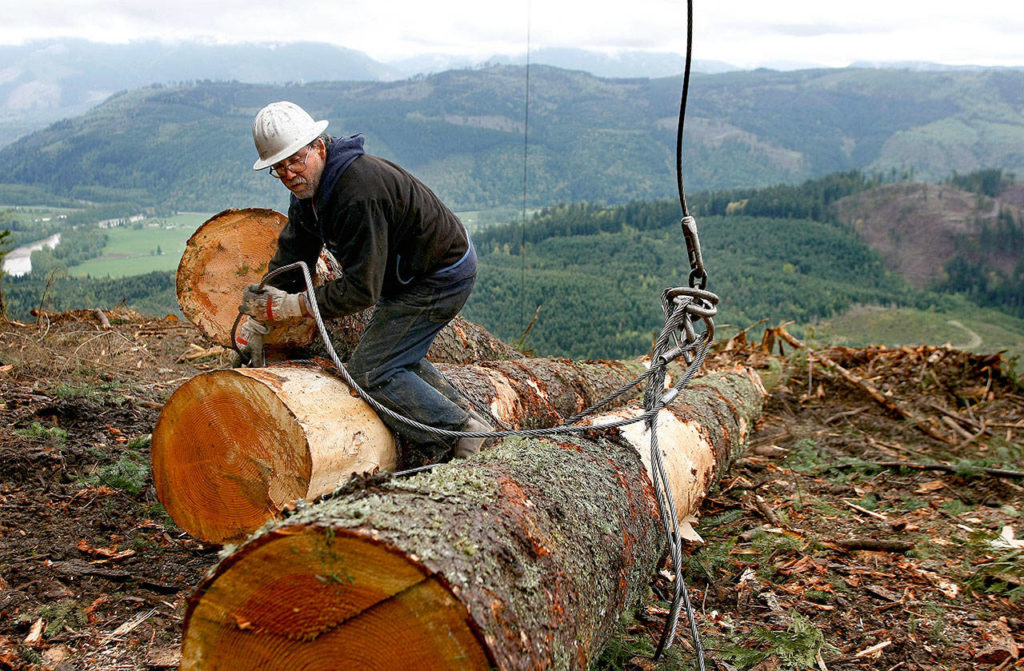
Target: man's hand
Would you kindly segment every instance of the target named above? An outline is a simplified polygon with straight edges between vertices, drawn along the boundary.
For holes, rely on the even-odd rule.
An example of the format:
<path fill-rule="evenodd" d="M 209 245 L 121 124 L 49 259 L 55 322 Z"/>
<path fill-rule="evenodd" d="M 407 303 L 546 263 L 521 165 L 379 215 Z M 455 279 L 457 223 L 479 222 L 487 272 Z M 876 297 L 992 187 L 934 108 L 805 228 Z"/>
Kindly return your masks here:
<path fill-rule="evenodd" d="M 243 321 L 235 331 L 235 346 L 243 360 L 248 360 L 255 366 L 262 366 L 263 338 L 270 331 L 269 327 L 253 319 L 249 318 Z"/>
<path fill-rule="evenodd" d="M 258 285 L 252 284 L 245 289 L 240 307 L 240 311 L 262 321 L 271 323 L 288 319 L 306 317 L 307 313 L 300 294 L 291 294 L 271 286 L 260 289 Z"/>

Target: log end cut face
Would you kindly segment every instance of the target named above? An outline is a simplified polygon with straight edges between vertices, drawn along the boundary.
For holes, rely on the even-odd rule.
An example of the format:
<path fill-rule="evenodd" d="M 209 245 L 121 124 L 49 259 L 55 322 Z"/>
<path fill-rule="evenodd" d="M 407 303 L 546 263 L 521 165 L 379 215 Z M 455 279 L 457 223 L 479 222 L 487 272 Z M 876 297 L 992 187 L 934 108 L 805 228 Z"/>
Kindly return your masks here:
<path fill-rule="evenodd" d="M 226 347 L 232 346 L 231 334 L 244 288 L 248 285 L 259 283 L 268 270 L 268 263 L 277 250 L 278 237 L 287 221 L 287 216 L 273 210 L 258 208 L 225 210 L 205 222 L 189 239 L 177 270 L 176 291 L 181 312 L 210 339 Z M 265 344 L 274 352 L 274 345 L 299 346 L 310 344 L 316 333 L 315 323 L 310 319 L 296 319 L 277 324 L 265 338 Z M 310 271 L 316 280 L 333 277 L 337 271 L 327 269 L 328 260 L 324 255 Z"/>
<path fill-rule="evenodd" d="M 269 532 L 244 545 L 192 595 L 186 616 L 181 669 L 210 671 L 249 668 L 271 671 L 358 669 L 437 669 L 466 670 L 494 668 L 480 634 L 465 606 L 456 599 L 444 582 L 413 558 L 393 550 L 359 531 L 309 525 Z"/>
<path fill-rule="evenodd" d="M 152 445 L 153 478 L 158 497 L 169 514 L 181 528 L 198 538 L 219 543 L 244 537 L 273 517 L 287 504 L 306 495 L 311 473 L 310 455 L 303 429 L 290 410 L 268 386 L 235 371 L 225 370 L 197 376 L 178 389 L 167 402 L 154 430 Z"/>
<path fill-rule="evenodd" d="M 277 237 L 288 219 L 283 214 L 267 209 L 225 210 L 203 223 L 189 239 L 177 271 L 177 294 L 182 313 L 206 335 L 223 346 L 230 346 L 230 335 L 244 287 L 252 283 L 258 283 L 267 270 L 267 265 L 277 248 Z"/>

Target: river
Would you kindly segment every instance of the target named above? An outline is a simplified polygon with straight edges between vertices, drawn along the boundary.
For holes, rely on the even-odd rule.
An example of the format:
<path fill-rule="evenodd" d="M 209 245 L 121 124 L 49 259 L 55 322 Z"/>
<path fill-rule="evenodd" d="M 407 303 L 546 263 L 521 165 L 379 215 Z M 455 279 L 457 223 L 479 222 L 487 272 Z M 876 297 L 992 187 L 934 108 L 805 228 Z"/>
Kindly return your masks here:
<path fill-rule="evenodd" d="M 2 267 L 3 272 L 12 276 L 22 276 L 31 272 L 31 253 L 46 247 L 53 249 L 60 243 L 60 232 L 45 239 L 15 248 L 4 256 Z"/>

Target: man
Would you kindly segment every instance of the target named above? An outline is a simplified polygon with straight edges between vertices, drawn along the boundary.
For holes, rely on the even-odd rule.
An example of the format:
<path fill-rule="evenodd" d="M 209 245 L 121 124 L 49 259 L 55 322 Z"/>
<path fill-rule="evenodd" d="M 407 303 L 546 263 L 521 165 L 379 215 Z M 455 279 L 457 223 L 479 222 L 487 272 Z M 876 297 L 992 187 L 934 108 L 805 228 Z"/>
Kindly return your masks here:
<path fill-rule="evenodd" d="M 343 276 L 314 290 L 320 312 L 326 318 L 344 316 L 375 305 L 373 314 L 346 366 L 352 378 L 378 402 L 401 415 L 430 426 L 454 431 L 485 432 L 493 430 L 424 357 L 437 334 L 459 312 L 471 293 L 476 273 L 477 256 L 465 227 L 429 188 L 396 164 L 364 152 L 362 135 L 336 138 L 324 133 L 329 121 L 316 121 L 298 105 L 285 101 L 268 104 L 254 117 L 253 136 L 259 158 L 252 168 L 266 169 L 291 192 L 288 222 L 279 237 L 279 248 L 269 264 L 270 271 L 300 260 L 312 268 L 324 245 L 342 265 Z M 261 290 L 253 284 L 243 294 L 241 310 L 264 323 L 312 315 L 303 293 L 301 273 L 288 273 Z M 443 443 L 435 436 L 384 416 L 381 420 L 416 443 Z M 456 457 L 478 452 L 484 439 L 463 437 L 455 445 Z M 242 347 L 261 326 L 249 321 L 239 329 Z"/>

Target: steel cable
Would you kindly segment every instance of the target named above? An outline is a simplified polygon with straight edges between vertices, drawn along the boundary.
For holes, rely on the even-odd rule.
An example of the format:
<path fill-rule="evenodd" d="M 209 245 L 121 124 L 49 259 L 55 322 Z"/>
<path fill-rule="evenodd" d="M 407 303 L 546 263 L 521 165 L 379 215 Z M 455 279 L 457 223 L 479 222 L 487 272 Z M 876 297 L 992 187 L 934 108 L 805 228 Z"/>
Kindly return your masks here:
<path fill-rule="evenodd" d="M 379 414 L 439 438 L 498 438 L 511 436 L 532 437 L 614 429 L 644 421 L 650 436 L 652 481 L 675 575 L 675 589 L 668 617 L 654 656 L 654 662 L 670 647 L 676 632 L 681 609 L 685 606 L 699 670 L 705 671 L 704 649 L 701 642 L 682 569 L 682 539 L 676 509 L 658 442 L 657 421 L 659 412 L 676 398 L 681 390 L 688 385 L 705 360 L 714 337 L 714 317 L 717 313 L 718 296 L 706 290 L 708 277 L 703 265 L 695 220 L 689 215 L 683 186 L 682 167 L 682 140 L 692 57 L 692 0 L 688 0 L 686 54 L 684 76 L 677 131 L 676 178 L 683 218 L 682 227 L 690 264 L 689 286 L 666 290 L 662 297 L 665 324 L 653 349 L 650 369 L 559 426 L 542 429 L 473 432 L 453 431 L 426 425 L 399 414 L 377 402 L 354 381 L 335 352 L 319 310 L 309 269 L 303 261 L 278 268 L 264 276 L 260 287 L 279 274 L 299 268 L 303 275 L 308 306 L 330 359 L 345 383 Z M 644 381 L 648 382 L 644 391 L 643 413 L 636 417 L 595 425 L 578 425 L 580 421 Z M 685 373 L 669 391 L 665 393 L 665 382 L 668 364 L 681 356 L 688 362 Z M 428 465 L 392 475 L 407 475 L 428 470 L 435 465 Z M 242 316 L 240 312 L 231 329 L 231 340 L 234 347 L 236 330 Z M 705 330 L 698 334 L 693 325 L 694 318 L 704 321 Z M 344 485 L 334 492 L 323 495 L 320 500 L 330 498 L 345 489 Z"/>
<path fill-rule="evenodd" d="M 669 616 L 654 657 L 655 661 L 670 646 L 675 634 L 682 605 L 686 606 L 700 670 L 704 670 L 704 653 L 682 572 L 682 538 L 679 530 L 677 510 L 670 490 L 657 436 L 657 416 L 690 382 L 705 360 L 714 336 L 713 316 L 717 313 L 717 296 L 703 289 L 682 287 L 664 291 L 663 308 L 666 316 L 665 324 L 652 352 L 651 366 L 647 371 L 560 426 L 538 429 L 474 432 L 452 431 L 423 424 L 395 412 L 379 403 L 356 383 L 338 357 L 321 316 L 308 266 L 301 261 L 273 270 L 262 279 L 261 287 L 274 277 L 294 269 L 302 270 L 307 302 L 328 355 L 345 383 L 378 413 L 440 438 L 480 437 L 493 438 L 513 436 L 532 437 L 614 429 L 644 421 L 650 435 L 652 480 L 659 507 L 659 515 L 668 538 L 668 545 L 676 575 L 674 596 Z M 638 416 L 597 425 L 579 425 L 578 422 L 645 380 L 644 412 Z M 686 371 L 668 392 L 664 391 L 668 364 L 680 356 L 687 361 Z M 705 323 L 705 330 L 698 335 L 691 324 L 694 316 Z M 428 470 L 433 464 L 395 474 L 407 475 Z M 232 343 L 241 316 L 241 312 L 232 328 Z M 320 500 L 332 498 L 334 492 L 321 496 Z"/>

